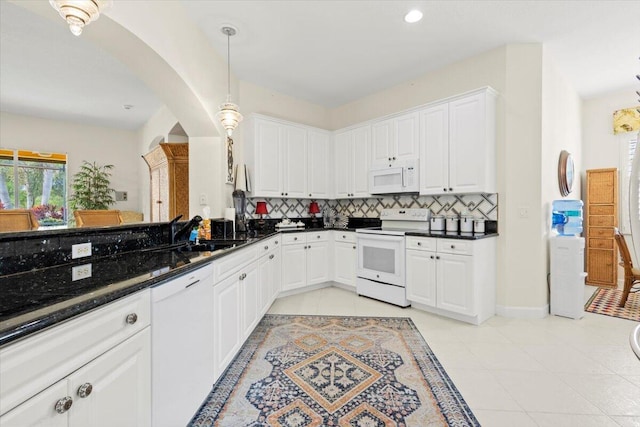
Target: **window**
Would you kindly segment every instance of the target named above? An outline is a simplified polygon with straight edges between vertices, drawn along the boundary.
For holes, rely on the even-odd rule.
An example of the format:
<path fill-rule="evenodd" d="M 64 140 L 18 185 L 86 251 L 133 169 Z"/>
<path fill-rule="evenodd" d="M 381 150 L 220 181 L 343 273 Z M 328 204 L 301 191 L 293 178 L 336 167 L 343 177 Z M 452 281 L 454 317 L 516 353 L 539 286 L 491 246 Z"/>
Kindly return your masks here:
<path fill-rule="evenodd" d="M 67 158 L 66 154 L 52 153 L 42 153 L 24 150 L 0 149 L 0 209 L 29 209 L 34 212 L 41 226 L 65 225 L 67 220 L 66 198 L 66 170 Z"/>
<path fill-rule="evenodd" d="M 629 195 L 632 167 L 634 157 L 638 143 L 638 134 L 634 133 L 625 133 L 618 136 L 620 139 L 620 190 L 620 228 L 623 233 L 627 234 L 631 234 L 629 214 L 629 209 L 630 199 Z M 635 212 L 640 219 L 640 203 L 635 208 Z M 637 175 L 634 179 L 640 179 Z"/>

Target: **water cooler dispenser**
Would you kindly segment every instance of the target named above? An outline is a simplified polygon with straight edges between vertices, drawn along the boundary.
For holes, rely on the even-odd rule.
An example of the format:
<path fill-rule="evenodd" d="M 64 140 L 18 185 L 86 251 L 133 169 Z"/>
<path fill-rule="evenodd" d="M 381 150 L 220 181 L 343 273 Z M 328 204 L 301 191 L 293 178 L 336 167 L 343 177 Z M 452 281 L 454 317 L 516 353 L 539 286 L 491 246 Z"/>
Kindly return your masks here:
<path fill-rule="evenodd" d="M 584 203 L 580 200 L 555 200 L 552 206 L 552 236 L 550 240 L 550 314 L 578 319 L 584 317 L 584 295 L 585 287 L 584 256 L 585 240 L 581 237 L 583 216 L 582 209 Z"/>

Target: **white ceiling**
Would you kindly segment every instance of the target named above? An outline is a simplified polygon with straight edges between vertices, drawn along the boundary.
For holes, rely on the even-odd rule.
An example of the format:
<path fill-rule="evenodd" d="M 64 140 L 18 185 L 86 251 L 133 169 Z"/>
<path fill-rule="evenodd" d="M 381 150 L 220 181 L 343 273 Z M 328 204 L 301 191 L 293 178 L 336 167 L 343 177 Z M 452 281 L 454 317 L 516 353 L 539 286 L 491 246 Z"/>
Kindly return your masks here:
<path fill-rule="evenodd" d="M 281 93 L 329 107 L 335 107 L 419 76 L 454 62 L 509 43 L 543 43 L 558 67 L 584 99 L 620 90 L 635 91 L 640 85 L 634 76 L 640 71 L 640 26 L 637 21 L 640 11 L 640 1 L 355 1 L 307 0 L 215 1 L 181 0 L 194 21 L 208 37 L 213 47 L 225 58 L 227 52 L 226 37 L 219 30 L 225 23 L 235 26 L 240 33 L 231 38 L 231 67 L 236 77 Z M 30 17 L 29 13 L 2 0 L 0 6 L 0 107 L 4 111 L 70 119 L 132 129 L 139 127 L 160 105 L 158 99 L 120 63 L 92 46 L 81 37 L 73 37 L 60 19 L 59 25 L 41 18 Z M 424 19 L 416 24 L 405 24 L 401 18 L 413 7 L 423 10 Z M 125 111 L 122 104 L 132 104 L 136 108 Z"/>

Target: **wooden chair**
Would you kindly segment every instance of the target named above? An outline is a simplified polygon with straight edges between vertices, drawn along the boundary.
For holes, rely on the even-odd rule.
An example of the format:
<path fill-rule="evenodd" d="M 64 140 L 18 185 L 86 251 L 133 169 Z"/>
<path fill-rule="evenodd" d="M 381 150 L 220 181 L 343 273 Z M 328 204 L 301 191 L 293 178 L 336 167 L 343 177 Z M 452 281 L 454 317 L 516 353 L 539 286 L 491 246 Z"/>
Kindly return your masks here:
<path fill-rule="evenodd" d="M 77 227 L 109 226 L 110 225 L 120 225 L 123 221 L 119 210 L 74 210 L 74 215 Z"/>
<path fill-rule="evenodd" d="M 4 209 L 0 211 L 0 232 L 9 232 L 31 230 L 38 229 L 39 225 L 38 221 L 34 213 L 28 209 Z"/>
<path fill-rule="evenodd" d="M 634 268 L 632 262 L 631 256 L 624 237 L 617 228 L 614 228 L 614 236 L 619 249 L 622 261 L 620 264 L 624 269 L 624 287 L 622 296 L 618 307 L 624 307 L 628 298 L 628 296 L 635 284 L 640 283 L 640 269 Z M 633 291 L 636 293 L 637 289 Z"/>

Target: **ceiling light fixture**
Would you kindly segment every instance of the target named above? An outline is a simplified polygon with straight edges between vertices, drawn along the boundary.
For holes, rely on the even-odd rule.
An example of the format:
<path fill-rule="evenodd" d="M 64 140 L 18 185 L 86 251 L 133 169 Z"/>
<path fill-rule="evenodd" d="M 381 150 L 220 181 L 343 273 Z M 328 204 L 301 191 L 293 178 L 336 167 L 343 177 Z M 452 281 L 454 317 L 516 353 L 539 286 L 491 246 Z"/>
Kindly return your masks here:
<path fill-rule="evenodd" d="M 421 20 L 424 14 L 420 11 L 415 9 L 410 11 L 406 14 L 404 18 L 405 22 L 410 23 L 415 23 Z"/>
<path fill-rule="evenodd" d="M 228 56 L 227 60 L 228 68 L 228 92 L 226 102 L 220 105 L 220 110 L 217 115 L 218 118 L 226 130 L 227 136 L 231 137 L 233 131 L 242 120 L 243 116 L 239 113 L 237 105 L 231 102 L 230 85 L 230 37 L 236 34 L 238 32 L 234 27 L 226 26 L 221 29 L 223 34 L 227 35 L 227 46 Z"/>
<path fill-rule="evenodd" d="M 101 13 L 112 6 L 112 0 L 49 0 L 49 2 L 54 9 L 59 12 L 60 16 L 69 24 L 70 30 L 75 36 L 79 36 L 83 32 L 83 27 L 98 19 Z"/>

